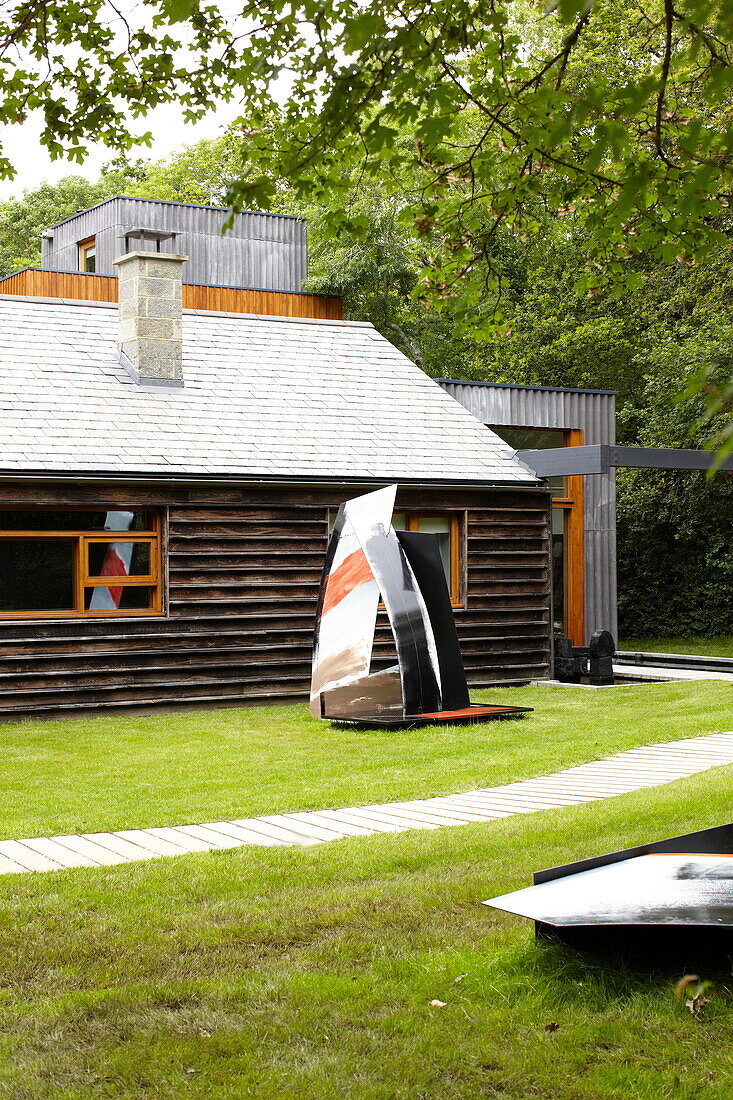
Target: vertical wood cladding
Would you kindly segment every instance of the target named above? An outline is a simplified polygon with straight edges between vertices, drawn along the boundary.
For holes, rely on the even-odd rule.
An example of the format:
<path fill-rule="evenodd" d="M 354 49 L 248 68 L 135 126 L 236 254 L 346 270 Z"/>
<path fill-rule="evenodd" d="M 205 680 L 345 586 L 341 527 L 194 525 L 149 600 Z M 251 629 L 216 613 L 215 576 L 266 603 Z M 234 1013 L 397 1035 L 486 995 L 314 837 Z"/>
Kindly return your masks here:
<path fill-rule="evenodd" d="M 328 512 L 360 490 L 250 489 L 174 490 L 115 485 L 108 488 L 0 486 L 0 504 L 9 507 L 27 505 L 157 505 L 166 509 L 167 614 L 159 618 L 0 621 L 0 714 L 7 716 L 98 707 L 124 707 L 291 699 L 308 693 L 314 610 L 328 536 Z M 549 667 L 549 591 L 547 510 L 545 494 L 507 491 L 407 491 L 398 496 L 398 509 L 461 511 L 466 600 L 455 613 L 469 683 L 475 686 L 545 677 Z M 392 655 L 391 635 L 385 622 L 379 624 L 374 656 L 381 663 Z"/>
<path fill-rule="evenodd" d="M 341 298 L 335 296 L 281 291 L 183 283 L 182 289 L 183 309 L 323 319 L 343 319 L 343 303 Z M 118 298 L 118 276 L 94 275 L 89 273 L 48 271 L 36 268 L 26 268 L 0 279 L 0 293 L 37 297 L 45 297 L 115 303 Z"/>

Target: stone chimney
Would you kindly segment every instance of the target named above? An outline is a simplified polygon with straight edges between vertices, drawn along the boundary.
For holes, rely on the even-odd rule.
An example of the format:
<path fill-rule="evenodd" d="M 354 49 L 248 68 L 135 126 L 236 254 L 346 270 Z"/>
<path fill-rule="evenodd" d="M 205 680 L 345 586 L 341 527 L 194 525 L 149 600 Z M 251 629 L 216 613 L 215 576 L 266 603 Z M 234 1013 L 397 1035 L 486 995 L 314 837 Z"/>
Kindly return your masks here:
<path fill-rule="evenodd" d="M 138 383 L 174 388 L 183 385 L 182 362 L 182 267 L 187 258 L 183 255 L 140 250 L 127 253 L 113 261 L 118 270 L 119 329 L 121 362 Z"/>

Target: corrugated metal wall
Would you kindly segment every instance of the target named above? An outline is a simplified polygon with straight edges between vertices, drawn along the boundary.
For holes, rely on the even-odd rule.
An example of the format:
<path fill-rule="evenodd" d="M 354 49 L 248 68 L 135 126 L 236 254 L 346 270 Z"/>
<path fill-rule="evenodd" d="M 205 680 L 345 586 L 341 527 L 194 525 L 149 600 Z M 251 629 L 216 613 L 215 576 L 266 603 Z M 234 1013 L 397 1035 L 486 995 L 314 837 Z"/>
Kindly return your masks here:
<path fill-rule="evenodd" d="M 615 444 L 615 394 L 598 391 L 582 391 L 450 381 L 441 381 L 442 387 L 484 424 L 522 427 L 583 429 L 585 444 Z M 595 629 L 609 629 L 617 638 L 616 528 L 615 474 L 613 470 L 609 475 L 586 476 L 584 482 L 585 562 L 585 614 L 586 640 Z"/>
<path fill-rule="evenodd" d="M 229 214 L 220 209 L 131 198 L 115 198 L 81 213 L 53 228 L 53 240 L 43 240 L 43 267 L 48 270 L 78 271 L 78 242 L 95 235 L 97 248 L 96 269 L 98 274 L 117 275 L 112 261 L 124 251 L 124 234 L 139 227 L 176 233 L 175 240 L 162 242 L 161 249 L 186 254 L 189 258 L 183 269 L 183 280 L 187 283 L 298 292 L 307 273 L 306 225 L 304 219 L 257 213 L 236 214 L 232 228 L 223 237 L 220 232 Z"/>

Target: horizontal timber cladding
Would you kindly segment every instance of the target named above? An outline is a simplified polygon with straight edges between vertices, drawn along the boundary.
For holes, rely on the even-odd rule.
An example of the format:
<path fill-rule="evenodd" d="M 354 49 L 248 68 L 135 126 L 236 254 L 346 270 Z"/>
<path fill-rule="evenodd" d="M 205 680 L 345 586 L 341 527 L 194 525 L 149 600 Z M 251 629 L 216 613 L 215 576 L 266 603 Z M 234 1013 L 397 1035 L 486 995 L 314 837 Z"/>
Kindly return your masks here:
<path fill-rule="evenodd" d="M 361 490 L 286 488 L 178 488 L 117 484 L 107 486 L 0 485 L 0 507 L 157 505 L 163 510 L 167 577 L 166 613 L 158 618 L 0 620 L 0 713 L 5 717 L 103 707 L 146 707 L 266 701 L 304 697 L 309 687 L 312 632 L 322 565 L 327 545 L 329 511 Z M 462 604 L 455 613 L 468 681 L 477 686 L 547 677 L 549 669 L 549 596 L 547 498 L 542 492 L 448 490 L 406 490 L 398 496 L 397 508 L 420 511 L 457 510 L 461 518 Z M 393 648 L 387 620 L 380 614 L 374 654 L 377 667 L 392 660 Z"/>

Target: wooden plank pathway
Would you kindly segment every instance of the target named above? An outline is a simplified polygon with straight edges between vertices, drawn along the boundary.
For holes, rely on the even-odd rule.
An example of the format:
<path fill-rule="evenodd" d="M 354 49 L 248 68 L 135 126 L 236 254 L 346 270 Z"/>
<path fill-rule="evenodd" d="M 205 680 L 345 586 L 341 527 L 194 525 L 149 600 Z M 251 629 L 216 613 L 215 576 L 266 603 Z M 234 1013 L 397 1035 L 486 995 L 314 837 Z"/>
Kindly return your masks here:
<path fill-rule="evenodd" d="M 297 812 L 198 824 L 0 841 L 0 874 L 59 870 L 71 867 L 106 866 L 149 859 L 252 845 L 268 847 L 318 844 L 331 840 L 415 829 L 433 829 L 576 805 L 671 782 L 718 766 L 733 763 L 733 731 L 628 750 L 613 756 L 576 766 L 554 774 L 454 795 L 332 810 Z"/>

